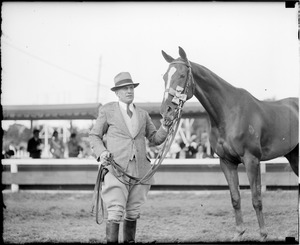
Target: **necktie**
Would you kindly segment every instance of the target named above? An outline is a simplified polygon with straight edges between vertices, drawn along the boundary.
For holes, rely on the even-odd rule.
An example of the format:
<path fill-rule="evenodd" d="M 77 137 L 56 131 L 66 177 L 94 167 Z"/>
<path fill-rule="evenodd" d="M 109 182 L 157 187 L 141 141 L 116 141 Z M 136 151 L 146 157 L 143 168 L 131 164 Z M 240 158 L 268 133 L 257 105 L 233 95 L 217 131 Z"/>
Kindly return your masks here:
<path fill-rule="evenodd" d="M 131 110 L 129 108 L 129 104 L 127 104 L 127 113 L 130 118 L 131 118 L 133 114 Z"/>

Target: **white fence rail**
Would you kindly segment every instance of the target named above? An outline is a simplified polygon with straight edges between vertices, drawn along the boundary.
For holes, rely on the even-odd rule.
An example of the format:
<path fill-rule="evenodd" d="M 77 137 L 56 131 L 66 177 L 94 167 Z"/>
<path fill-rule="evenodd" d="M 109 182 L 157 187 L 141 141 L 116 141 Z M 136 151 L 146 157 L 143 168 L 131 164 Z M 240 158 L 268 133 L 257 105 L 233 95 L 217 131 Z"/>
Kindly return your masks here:
<path fill-rule="evenodd" d="M 79 186 L 94 185 L 96 180 L 97 172 L 99 163 L 94 159 L 78 159 L 74 158 L 64 159 L 2 159 L 3 168 L 2 175 L 2 184 L 10 186 L 12 191 L 15 192 L 19 190 L 19 186 L 24 185 L 38 186 L 49 185 L 75 185 Z M 188 188 L 197 186 L 217 188 L 222 187 L 227 187 L 228 185 L 219 164 L 219 159 L 211 159 L 165 159 L 155 175 L 155 183 L 153 186 L 168 188 L 179 186 Z M 288 162 L 285 158 L 279 158 L 265 162 L 261 162 L 262 186 L 264 192 L 268 186 L 273 187 L 293 187 L 298 186 L 299 182 L 298 178 L 291 169 Z M 241 163 L 238 168 L 239 174 L 239 181 L 241 186 L 249 186 L 248 179 L 244 167 Z"/>

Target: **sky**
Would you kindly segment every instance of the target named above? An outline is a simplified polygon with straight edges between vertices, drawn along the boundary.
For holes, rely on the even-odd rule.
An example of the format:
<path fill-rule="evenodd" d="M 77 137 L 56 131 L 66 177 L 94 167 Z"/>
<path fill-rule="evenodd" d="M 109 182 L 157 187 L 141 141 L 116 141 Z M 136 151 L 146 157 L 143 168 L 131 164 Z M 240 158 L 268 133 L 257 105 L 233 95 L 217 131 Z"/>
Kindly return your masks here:
<path fill-rule="evenodd" d="M 103 103 L 117 100 L 116 94 L 109 89 L 114 86 L 114 77 L 120 72 L 126 71 L 130 72 L 134 81 L 141 84 L 135 89 L 135 102 L 161 102 L 164 91 L 163 74 L 168 70 L 168 64 L 161 55 L 161 49 L 175 58 L 179 58 L 178 45 L 184 49 L 190 61 L 203 65 L 233 85 L 247 90 L 258 99 L 278 99 L 299 95 L 299 52 L 297 8 L 285 8 L 284 2 L 216 2 L 91 2 L 87 3 L 79 2 L 2 2 L 2 31 L 1 42 L 2 84 L 1 105 L 7 105 Z M 190 101 L 198 101 L 194 97 Z"/>

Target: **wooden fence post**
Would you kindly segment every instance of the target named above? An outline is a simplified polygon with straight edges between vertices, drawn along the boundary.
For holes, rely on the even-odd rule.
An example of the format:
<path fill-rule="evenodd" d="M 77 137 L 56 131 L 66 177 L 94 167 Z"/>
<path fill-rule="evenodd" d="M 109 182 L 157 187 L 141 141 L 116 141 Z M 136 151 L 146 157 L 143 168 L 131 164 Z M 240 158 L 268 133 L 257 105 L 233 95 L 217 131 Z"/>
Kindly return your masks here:
<path fill-rule="evenodd" d="M 12 179 L 14 180 L 15 179 L 14 176 L 18 171 L 18 167 L 16 163 L 12 163 L 11 166 Z M 19 190 L 19 185 L 14 183 L 12 183 L 11 186 L 11 191 L 14 192 L 18 192 Z"/>

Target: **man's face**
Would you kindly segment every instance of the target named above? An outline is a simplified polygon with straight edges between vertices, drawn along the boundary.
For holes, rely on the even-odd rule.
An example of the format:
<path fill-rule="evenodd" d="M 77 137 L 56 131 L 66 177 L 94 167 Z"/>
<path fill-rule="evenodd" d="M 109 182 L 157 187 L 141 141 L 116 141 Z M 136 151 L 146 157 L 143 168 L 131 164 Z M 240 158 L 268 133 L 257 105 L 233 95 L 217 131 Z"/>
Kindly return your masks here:
<path fill-rule="evenodd" d="M 134 85 L 130 85 L 122 87 L 115 91 L 120 101 L 125 103 L 128 104 L 132 103 L 134 99 Z"/>

